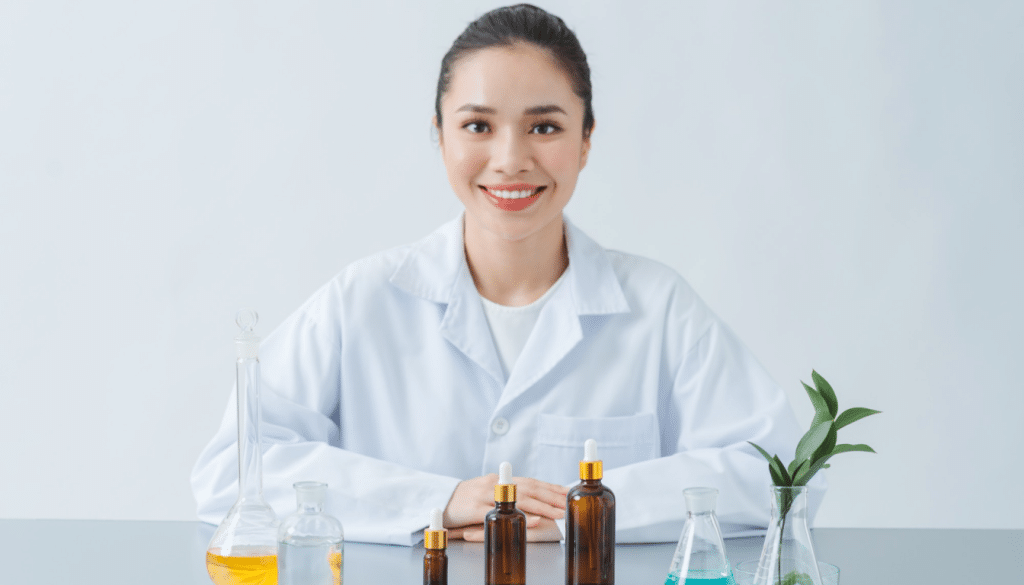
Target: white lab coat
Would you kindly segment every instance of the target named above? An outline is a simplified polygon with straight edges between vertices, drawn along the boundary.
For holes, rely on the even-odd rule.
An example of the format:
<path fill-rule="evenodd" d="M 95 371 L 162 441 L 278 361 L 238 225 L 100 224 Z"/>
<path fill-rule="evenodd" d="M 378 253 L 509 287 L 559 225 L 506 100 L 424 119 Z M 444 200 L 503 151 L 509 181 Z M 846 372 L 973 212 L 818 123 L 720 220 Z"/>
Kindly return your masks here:
<path fill-rule="evenodd" d="M 687 512 L 680 490 L 691 485 L 719 488 L 718 515 L 725 536 L 754 534 L 769 521 L 768 464 L 746 443 L 749 439 L 784 458 L 791 458 L 800 432 L 784 394 L 731 331 L 706 306 L 676 272 L 652 260 L 604 249 L 566 220 L 569 263 L 566 279 L 545 304 L 532 334 L 506 381 L 482 305 L 465 262 L 461 216 L 417 243 L 383 252 L 349 265 L 269 335 L 261 346 L 262 386 L 263 491 L 270 504 L 281 518 L 295 510 L 292 483 L 305 479 L 329 483 L 326 511 L 342 520 L 348 540 L 415 545 L 433 507 L 445 508 L 458 481 L 497 471 L 501 461 L 511 461 L 515 474 L 567 485 L 577 481 L 584 440 L 595 438 L 605 470 L 604 482 L 616 493 L 618 542 L 676 541 Z M 219 523 L 237 496 L 236 409 L 231 397 L 219 430 L 198 458 L 191 479 L 201 521 Z"/>

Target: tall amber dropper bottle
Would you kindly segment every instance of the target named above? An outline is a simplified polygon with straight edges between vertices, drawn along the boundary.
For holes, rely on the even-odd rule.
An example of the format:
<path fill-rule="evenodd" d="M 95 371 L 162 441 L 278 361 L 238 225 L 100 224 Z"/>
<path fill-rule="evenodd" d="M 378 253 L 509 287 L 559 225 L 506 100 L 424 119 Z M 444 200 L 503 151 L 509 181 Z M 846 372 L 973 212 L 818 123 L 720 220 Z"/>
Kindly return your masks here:
<path fill-rule="evenodd" d="M 526 585 L 526 518 L 524 513 L 516 508 L 516 485 L 511 481 L 512 471 L 510 462 L 503 462 L 499 469 L 499 481 L 495 488 L 495 508 L 488 513 L 485 518 L 485 585 Z"/>
<path fill-rule="evenodd" d="M 613 492 L 602 484 L 603 470 L 602 461 L 598 460 L 596 442 L 589 438 L 584 444 L 584 458 L 579 464 L 581 482 L 568 491 L 565 520 L 566 534 L 565 552 L 566 585 L 613 585 L 615 574 L 615 500 Z"/>
<path fill-rule="evenodd" d="M 447 577 L 448 561 L 446 553 L 447 541 L 447 531 L 443 527 L 443 515 L 442 510 L 436 508 L 431 511 L 429 527 L 424 531 L 424 543 L 425 549 L 423 571 L 423 585 L 447 585 Z"/>

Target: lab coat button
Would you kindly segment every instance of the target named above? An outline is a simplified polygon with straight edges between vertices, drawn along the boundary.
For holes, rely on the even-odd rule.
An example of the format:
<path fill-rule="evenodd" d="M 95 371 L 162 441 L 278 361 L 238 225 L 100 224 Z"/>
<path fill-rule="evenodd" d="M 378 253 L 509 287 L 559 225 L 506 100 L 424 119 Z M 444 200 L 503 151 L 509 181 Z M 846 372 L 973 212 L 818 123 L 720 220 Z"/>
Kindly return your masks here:
<path fill-rule="evenodd" d="M 510 427 L 509 423 L 506 419 L 502 418 L 497 418 L 492 424 L 492 430 L 495 434 L 499 435 L 503 435 L 507 433 Z"/>

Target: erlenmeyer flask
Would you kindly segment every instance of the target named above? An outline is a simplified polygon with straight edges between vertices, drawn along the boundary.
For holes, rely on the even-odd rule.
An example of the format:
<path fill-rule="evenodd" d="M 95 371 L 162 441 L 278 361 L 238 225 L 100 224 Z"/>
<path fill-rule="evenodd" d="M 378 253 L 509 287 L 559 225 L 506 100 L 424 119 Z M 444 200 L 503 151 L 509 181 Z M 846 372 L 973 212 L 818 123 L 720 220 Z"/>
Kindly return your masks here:
<path fill-rule="evenodd" d="M 218 585 L 277 585 L 277 518 L 262 496 L 262 450 L 260 444 L 260 409 L 259 400 L 260 368 L 258 358 L 259 339 L 252 330 L 258 320 L 257 312 L 244 308 L 237 313 L 236 322 L 242 331 L 235 339 L 236 355 L 236 384 L 238 415 L 239 497 L 215 532 L 207 549 L 207 568 L 212 581 Z"/>
<path fill-rule="evenodd" d="M 822 585 L 823 582 L 813 545 L 807 520 L 807 486 L 788 487 L 772 486 L 772 517 L 766 536 L 753 585 L 777 585 L 787 583 L 799 583 L 803 585 Z"/>
<path fill-rule="evenodd" d="M 725 547 L 715 512 L 718 490 L 714 488 L 700 487 L 686 488 L 683 492 L 687 504 L 688 516 L 683 528 L 679 542 L 672 561 L 665 585 L 735 585 L 733 574 L 725 553 Z"/>

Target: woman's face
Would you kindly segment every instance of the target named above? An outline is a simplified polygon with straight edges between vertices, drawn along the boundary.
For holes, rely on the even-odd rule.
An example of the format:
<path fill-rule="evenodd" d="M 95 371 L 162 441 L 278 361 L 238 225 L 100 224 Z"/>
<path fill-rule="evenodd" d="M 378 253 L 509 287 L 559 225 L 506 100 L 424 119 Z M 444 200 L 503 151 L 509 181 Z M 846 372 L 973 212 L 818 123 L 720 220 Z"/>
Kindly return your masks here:
<path fill-rule="evenodd" d="M 584 104 L 574 92 L 567 77 L 546 50 L 526 42 L 511 47 L 487 48 L 468 55 L 454 65 L 447 93 L 442 96 L 441 107 L 443 126 L 439 128 L 440 148 L 451 186 L 466 208 L 466 230 L 484 230 L 505 240 L 521 240 L 544 230 L 562 230 L 561 213 L 573 193 L 578 175 L 586 163 L 589 144 L 582 131 Z"/>

